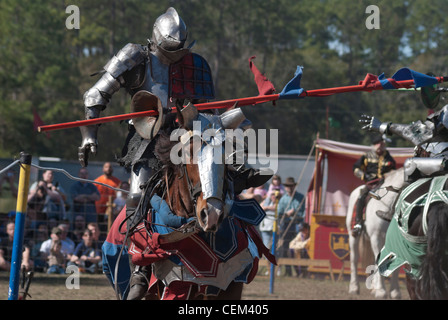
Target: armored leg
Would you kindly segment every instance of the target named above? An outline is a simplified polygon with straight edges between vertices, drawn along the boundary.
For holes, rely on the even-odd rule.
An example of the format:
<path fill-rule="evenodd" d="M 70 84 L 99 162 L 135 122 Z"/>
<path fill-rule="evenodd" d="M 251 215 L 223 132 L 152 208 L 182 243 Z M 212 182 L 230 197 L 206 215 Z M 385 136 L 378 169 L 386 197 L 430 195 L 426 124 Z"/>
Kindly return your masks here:
<path fill-rule="evenodd" d="M 132 216 L 128 221 L 128 228 L 132 228 L 142 220 L 138 217 L 135 211 L 142 196 L 142 189 L 139 187 L 146 182 L 151 177 L 152 171 L 150 168 L 139 165 L 133 167 L 131 175 L 130 192 L 126 201 L 126 216 Z M 133 270 L 130 281 L 130 290 L 126 300 L 139 300 L 143 299 L 147 292 L 151 273 L 151 266 L 134 266 L 131 261 L 129 261 L 131 270 Z"/>
<path fill-rule="evenodd" d="M 132 216 L 129 220 L 129 227 L 131 228 L 138 224 L 142 217 L 138 217 L 134 214 L 142 196 L 142 190 L 140 187 L 151 177 L 152 173 L 152 169 L 146 166 L 139 164 L 133 166 L 131 173 L 130 190 L 128 196 L 126 200 L 126 213 L 127 217 Z"/>
<path fill-rule="evenodd" d="M 130 261 L 130 265 L 133 270 L 130 281 L 130 290 L 126 300 L 140 300 L 144 298 L 148 290 L 151 273 L 151 265 L 145 266 L 134 266 Z"/>

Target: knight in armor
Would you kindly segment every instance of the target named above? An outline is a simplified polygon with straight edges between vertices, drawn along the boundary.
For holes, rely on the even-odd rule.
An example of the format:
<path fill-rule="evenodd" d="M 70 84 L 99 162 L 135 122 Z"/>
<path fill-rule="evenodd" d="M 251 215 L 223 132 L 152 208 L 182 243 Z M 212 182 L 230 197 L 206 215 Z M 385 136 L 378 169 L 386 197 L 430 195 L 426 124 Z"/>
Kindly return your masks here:
<path fill-rule="evenodd" d="M 126 202 L 126 214 L 129 216 L 133 214 L 142 196 L 143 186 L 159 167 L 159 162 L 154 153 L 158 131 L 176 127 L 176 114 L 171 113 L 172 107 L 181 108 L 189 103 L 199 103 L 214 99 L 214 87 L 210 68 L 206 60 L 198 54 L 190 52 L 193 44 L 185 46 L 188 34 L 186 26 L 174 8 L 169 8 L 166 12 L 157 18 L 153 27 L 152 37 L 147 45 L 128 43 L 104 67 L 104 72 L 100 79 L 84 95 L 85 119 L 98 118 L 116 91 L 123 87 L 132 97 L 131 112 L 155 110 L 159 113 L 158 117 L 135 118 L 129 121 L 129 133 L 117 163 L 129 170 L 131 174 L 130 190 Z M 239 193 L 245 189 L 261 185 L 270 179 L 270 175 L 261 175 L 257 170 L 243 168 L 238 170 L 230 170 L 233 175 L 235 193 Z M 81 127 L 82 143 L 78 150 L 78 158 L 83 167 L 88 166 L 89 153 L 96 154 L 98 125 Z M 146 293 L 149 268 L 137 266 L 133 275 L 128 299 L 141 299 Z"/>
<path fill-rule="evenodd" d="M 353 167 L 354 175 L 359 178 L 365 183 L 364 187 L 360 190 L 360 194 L 357 201 L 356 208 L 355 224 L 352 230 L 352 235 L 355 237 L 359 236 L 362 230 L 364 222 L 363 213 L 365 204 L 369 191 L 374 190 L 381 185 L 384 175 L 388 172 L 396 168 L 396 163 L 395 161 L 386 148 L 386 145 L 382 135 L 377 135 L 372 140 L 372 149 L 356 161 Z"/>
<path fill-rule="evenodd" d="M 442 109 L 429 115 L 424 122 L 419 120 L 410 124 L 397 124 L 390 122 L 383 122 L 372 116 L 363 115 L 359 122 L 364 124 L 363 129 L 384 134 L 391 135 L 395 134 L 411 142 L 415 145 L 414 152 L 414 157 L 407 159 L 404 164 L 405 183 L 409 184 L 416 181 L 421 178 L 431 177 L 448 174 L 448 166 L 447 162 L 448 156 L 448 105 L 445 105 Z M 388 214 L 380 212 L 376 212 L 381 217 L 389 220 L 392 218 L 391 213 Z"/>

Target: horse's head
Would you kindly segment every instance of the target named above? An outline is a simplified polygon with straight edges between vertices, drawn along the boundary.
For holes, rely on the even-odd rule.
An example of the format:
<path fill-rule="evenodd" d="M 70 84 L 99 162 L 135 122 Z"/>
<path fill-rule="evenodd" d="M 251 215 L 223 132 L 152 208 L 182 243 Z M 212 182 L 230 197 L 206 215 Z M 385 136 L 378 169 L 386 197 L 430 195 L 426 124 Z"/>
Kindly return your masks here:
<path fill-rule="evenodd" d="M 188 191 L 191 202 L 186 199 L 183 203 L 191 203 L 193 211 L 190 216 L 195 215 L 202 229 L 207 232 L 215 232 L 222 221 L 227 215 L 233 201 L 233 184 L 228 178 L 225 150 L 225 129 L 234 128 L 236 118 L 241 118 L 238 116 L 226 117 L 198 112 L 192 104 L 178 112 L 178 120 L 180 127 L 171 133 L 170 141 L 179 141 L 170 151 L 170 161 L 183 170 L 181 176 Z"/>

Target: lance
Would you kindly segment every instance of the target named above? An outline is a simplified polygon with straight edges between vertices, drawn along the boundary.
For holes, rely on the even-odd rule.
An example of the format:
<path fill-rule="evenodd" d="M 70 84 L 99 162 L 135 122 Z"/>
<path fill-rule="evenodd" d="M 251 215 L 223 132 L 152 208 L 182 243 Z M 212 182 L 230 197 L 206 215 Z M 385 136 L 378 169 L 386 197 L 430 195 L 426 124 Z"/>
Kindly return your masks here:
<path fill-rule="evenodd" d="M 237 105 L 240 107 L 245 106 L 254 105 L 281 100 L 287 100 L 309 97 L 323 97 L 341 93 L 356 92 L 369 92 L 378 90 L 419 88 L 420 87 L 433 86 L 439 83 L 448 81 L 448 76 L 438 77 L 430 76 L 419 73 L 407 68 L 403 68 L 399 70 L 390 78 L 385 78 L 383 74 L 379 76 L 371 74 L 367 74 L 365 78 L 356 85 L 317 89 L 309 90 L 305 90 L 300 87 L 300 83 L 302 75 L 302 67 L 298 66 L 293 79 L 285 86 L 281 93 L 262 95 L 218 101 L 195 104 L 197 110 L 203 110 L 227 108 Z M 41 132 L 71 128 L 125 120 L 142 117 L 153 116 L 157 116 L 159 112 L 152 110 L 117 115 L 85 120 L 40 126 L 37 131 Z M 170 112 L 175 113 L 177 108 L 172 108 Z"/>

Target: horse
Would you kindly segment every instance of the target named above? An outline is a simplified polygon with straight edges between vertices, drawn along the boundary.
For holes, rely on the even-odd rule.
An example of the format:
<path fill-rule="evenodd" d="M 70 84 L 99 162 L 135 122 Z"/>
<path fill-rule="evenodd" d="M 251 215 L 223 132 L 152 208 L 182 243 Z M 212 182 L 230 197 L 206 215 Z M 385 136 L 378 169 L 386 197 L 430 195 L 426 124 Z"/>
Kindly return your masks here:
<path fill-rule="evenodd" d="M 259 260 L 263 254 L 274 263 L 276 258 L 271 256 L 254 227 L 263 220 L 265 213 L 253 198 L 248 201 L 235 198 L 233 192 L 233 184 L 224 147 L 224 130 L 229 128 L 227 113 L 220 115 L 199 113 L 194 109 L 177 111 L 179 127 L 170 132 L 161 132 L 155 146 L 155 153 L 162 167 L 146 184 L 144 195 L 136 210 L 139 221 L 135 222 L 129 236 L 130 243 L 127 249 L 134 265 L 151 265 L 152 270 L 147 299 L 226 299 L 237 300 L 241 299 L 243 284 L 251 282 L 256 274 Z M 192 126 L 193 119 L 201 124 L 199 131 Z M 121 220 L 117 217 L 115 223 L 124 224 L 123 214 Z M 205 135 L 205 130 L 213 131 Z M 111 276 L 111 267 L 107 267 Z"/>
<path fill-rule="evenodd" d="M 349 231 L 350 261 L 350 267 L 351 271 L 349 289 L 349 294 L 359 294 L 358 262 L 360 256 L 359 245 L 362 240 L 362 248 L 368 253 L 373 253 L 374 257 L 371 262 L 376 258 L 384 244 L 389 222 L 377 216 L 376 212 L 379 210 L 386 212 L 393 210 L 393 205 L 398 195 L 398 192 L 402 187 L 404 183 L 404 171 L 401 167 L 400 169 L 389 171 L 385 176 L 383 182 L 376 192 L 375 196 L 368 201 L 365 210 L 365 219 L 364 228 L 360 236 L 356 237 L 352 236 L 350 232 L 353 224 L 352 220 L 356 203 L 363 185 L 358 187 L 350 194 L 347 214 L 346 217 L 346 226 Z M 387 293 L 384 280 L 376 271 L 372 276 L 373 291 L 375 298 L 382 299 L 387 298 Z M 393 299 L 401 299 L 401 294 L 398 282 L 398 271 L 392 275 L 390 283 L 390 297 Z M 370 240 L 371 252 L 368 246 Z"/>
<path fill-rule="evenodd" d="M 397 208 L 387 233 L 385 246 L 377 260 L 381 276 L 386 276 L 403 265 L 406 272 L 406 284 L 411 300 L 419 299 L 444 300 L 448 299 L 448 232 L 448 175 L 441 176 L 422 178 L 414 182 L 402 191 L 397 203 Z"/>

